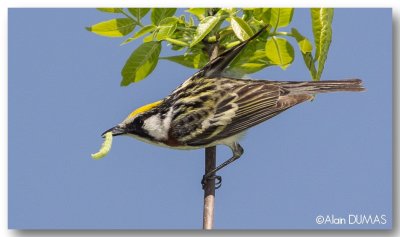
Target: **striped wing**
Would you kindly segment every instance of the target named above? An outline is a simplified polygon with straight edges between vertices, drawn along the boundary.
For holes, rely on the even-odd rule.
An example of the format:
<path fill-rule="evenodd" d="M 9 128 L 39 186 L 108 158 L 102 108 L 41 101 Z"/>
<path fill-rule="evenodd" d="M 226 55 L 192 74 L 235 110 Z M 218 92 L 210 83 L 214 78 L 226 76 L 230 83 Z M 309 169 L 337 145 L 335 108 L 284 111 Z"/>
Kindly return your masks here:
<path fill-rule="evenodd" d="M 201 134 L 186 143 L 195 146 L 208 144 L 214 141 L 226 138 L 241 132 L 265 120 L 274 113 L 278 99 L 280 94 L 279 87 L 275 86 L 267 85 L 263 83 L 249 83 L 236 88 L 218 103 L 214 113 L 206 120 L 204 124 L 209 125 Z"/>
<path fill-rule="evenodd" d="M 241 106 L 236 115 L 232 120 L 232 122 L 226 126 L 224 130 L 212 139 L 218 140 L 226 138 L 234 135 L 244 131 L 249 128 L 254 126 L 271 118 L 288 109 L 293 106 L 312 98 L 312 96 L 303 94 L 304 95 L 289 95 L 285 96 L 273 97 L 274 95 L 270 92 L 271 99 L 267 101 L 267 98 L 262 97 L 260 102 L 255 102 L 255 104 L 245 104 Z"/>
<path fill-rule="evenodd" d="M 186 115 L 177 120 L 173 127 L 172 135 L 181 142 L 193 146 L 199 146 L 204 145 L 232 136 L 260 123 L 309 98 L 308 96 L 298 95 L 285 95 L 289 92 L 283 90 L 278 86 L 256 81 L 237 80 L 231 79 L 225 83 L 223 79 L 215 79 L 221 82 L 221 87 L 227 86 L 218 90 L 211 90 L 209 95 L 205 94 L 206 101 L 201 101 L 198 109 L 191 109 L 192 113 L 182 113 Z M 216 100 L 215 102 L 210 100 Z"/>

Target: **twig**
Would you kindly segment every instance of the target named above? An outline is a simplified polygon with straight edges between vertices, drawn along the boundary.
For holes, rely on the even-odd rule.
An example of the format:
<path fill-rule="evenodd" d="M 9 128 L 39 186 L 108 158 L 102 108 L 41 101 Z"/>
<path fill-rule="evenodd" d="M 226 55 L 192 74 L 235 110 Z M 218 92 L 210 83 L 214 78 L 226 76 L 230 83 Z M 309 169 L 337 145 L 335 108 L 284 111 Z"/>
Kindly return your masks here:
<path fill-rule="evenodd" d="M 213 228 L 214 219 L 214 215 L 215 193 L 215 179 L 209 179 L 206 183 L 204 187 L 204 197 L 203 220 L 203 229 L 205 230 L 209 230 Z M 205 148 L 205 174 L 212 170 L 216 167 L 216 147 L 215 146 L 211 147 Z"/>
<path fill-rule="evenodd" d="M 214 218 L 215 193 L 215 179 L 209 179 L 204 186 L 204 196 L 203 219 L 203 230 L 209 230 L 213 228 Z M 216 168 L 216 146 L 205 148 L 205 174 L 206 174 Z M 218 56 L 219 46 L 218 42 L 208 45 L 208 52 L 210 60 L 214 59 Z"/>

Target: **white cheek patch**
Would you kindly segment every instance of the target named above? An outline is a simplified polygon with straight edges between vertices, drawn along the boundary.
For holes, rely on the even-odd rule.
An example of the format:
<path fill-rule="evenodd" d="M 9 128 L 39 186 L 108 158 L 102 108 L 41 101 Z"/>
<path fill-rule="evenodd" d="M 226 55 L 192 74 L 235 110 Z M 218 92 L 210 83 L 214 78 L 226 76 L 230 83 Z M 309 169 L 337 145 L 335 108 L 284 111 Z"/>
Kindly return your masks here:
<path fill-rule="evenodd" d="M 163 121 L 163 125 L 165 131 L 166 129 L 167 133 L 169 129 L 171 124 L 172 116 L 172 112 L 173 112 L 172 108 L 171 108 L 166 115 L 164 120 Z"/>
<path fill-rule="evenodd" d="M 159 116 L 160 115 L 153 115 L 145 120 L 144 122 L 143 129 L 147 131 L 149 135 L 157 139 L 158 140 L 164 140 L 167 138 L 165 132 L 162 128 L 162 121 Z"/>
<path fill-rule="evenodd" d="M 168 138 L 168 132 L 170 127 L 172 115 L 172 108 L 167 114 L 165 118 L 161 119 L 160 115 L 158 114 L 152 116 L 146 119 L 144 122 L 143 128 L 148 132 L 148 134 L 158 140 L 167 140 Z"/>

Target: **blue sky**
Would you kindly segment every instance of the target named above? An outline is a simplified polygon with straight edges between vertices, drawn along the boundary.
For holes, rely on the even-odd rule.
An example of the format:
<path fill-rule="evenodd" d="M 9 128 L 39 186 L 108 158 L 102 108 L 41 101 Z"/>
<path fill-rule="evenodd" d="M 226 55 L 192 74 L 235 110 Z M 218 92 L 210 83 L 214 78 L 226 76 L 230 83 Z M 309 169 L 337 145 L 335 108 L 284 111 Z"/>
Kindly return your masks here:
<path fill-rule="evenodd" d="M 85 31 L 84 27 L 112 17 L 92 9 L 10 9 L 9 14 L 9 227 L 19 229 L 194 229 L 201 228 L 203 194 L 200 183 L 204 168 L 203 150 L 179 151 L 152 146 L 127 137 L 116 137 L 110 155 L 96 162 L 89 155 L 97 150 L 102 141 L 99 135 L 105 130 L 121 121 L 133 109 L 163 97 L 196 71 L 162 60 L 148 79 L 124 88 L 119 86 L 121 67 L 139 42 L 119 46 L 121 40 L 100 37 Z M 363 79 L 367 93 L 340 93 L 320 95 L 313 102 L 300 105 L 250 130 L 241 142 L 245 152 L 241 159 L 219 173 L 223 178 L 223 185 L 216 195 L 215 229 L 348 229 L 391 228 L 392 104 L 392 58 L 391 11 L 387 9 L 336 9 L 334 19 L 332 44 L 322 79 L 339 79 L 357 77 Z M 388 215 L 388 223 L 384 225 L 316 225 L 315 218 L 319 215 L 349 216 L 349 214 Z M 269 68 L 250 76 L 256 79 L 291 80 L 309 80 L 309 75 L 299 56 L 285 72 L 278 68 Z M 296 9 L 292 25 L 311 39 L 309 11 L 305 9 Z M 218 162 L 222 162 L 231 155 L 228 148 L 218 147 Z M 162 55 L 174 54 L 167 49 Z"/>

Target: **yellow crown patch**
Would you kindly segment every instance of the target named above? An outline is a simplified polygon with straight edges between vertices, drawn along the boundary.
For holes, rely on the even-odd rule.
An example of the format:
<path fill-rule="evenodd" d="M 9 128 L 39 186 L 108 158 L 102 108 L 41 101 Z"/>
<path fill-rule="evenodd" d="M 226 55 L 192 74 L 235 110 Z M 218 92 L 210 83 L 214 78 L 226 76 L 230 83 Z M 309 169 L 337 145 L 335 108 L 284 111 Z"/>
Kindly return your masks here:
<path fill-rule="evenodd" d="M 160 100 L 153 103 L 149 104 L 148 104 L 139 108 L 135 110 L 131 113 L 129 114 L 128 119 L 133 117 L 137 115 L 138 114 L 145 112 L 157 106 L 162 103 L 162 100 Z"/>

